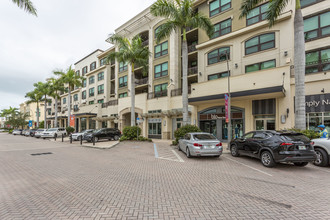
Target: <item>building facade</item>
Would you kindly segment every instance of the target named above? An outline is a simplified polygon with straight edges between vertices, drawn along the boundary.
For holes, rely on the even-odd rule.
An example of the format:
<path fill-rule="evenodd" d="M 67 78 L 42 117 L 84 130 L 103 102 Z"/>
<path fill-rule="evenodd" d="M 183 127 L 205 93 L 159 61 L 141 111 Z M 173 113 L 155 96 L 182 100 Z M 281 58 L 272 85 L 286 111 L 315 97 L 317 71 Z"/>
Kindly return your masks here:
<path fill-rule="evenodd" d="M 37 126 L 37 119 L 38 115 L 37 110 L 37 103 L 31 103 L 27 104 L 27 102 L 25 102 L 20 104 L 20 109 L 19 109 L 21 113 L 27 113 L 29 114 L 29 118 L 26 120 L 28 121 L 32 120 L 32 128 L 36 128 Z M 39 123 L 42 121 L 44 121 L 44 103 L 39 103 Z"/>
<path fill-rule="evenodd" d="M 200 127 L 203 131 L 212 133 L 222 140 L 226 140 L 228 131 L 225 119 L 225 105 L 224 96 L 228 91 L 228 80 L 230 80 L 232 131 L 234 138 L 252 130 L 261 130 L 286 129 L 294 127 L 294 101 L 295 93 L 294 70 L 294 33 L 293 24 L 295 1 L 289 3 L 274 26 L 270 28 L 264 16 L 268 6 L 267 1 L 259 5 L 245 18 L 239 19 L 241 1 L 225 0 L 206 1 L 200 0 L 195 2 L 195 6 L 199 13 L 209 16 L 215 28 L 215 35 L 210 39 L 204 31 L 199 29 L 187 30 L 188 52 L 188 94 L 190 122 Z M 89 128 L 117 127 L 121 130 L 130 124 L 130 90 L 135 89 L 135 112 L 144 136 L 151 138 L 173 139 L 174 131 L 182 125 L 182 103 L 181 36 L 180 31 L 174 32 L 166 39 L 156 43 L 155 37 L 157 30 L 166 20 L 159 18 L 155 18 L 150 13 L 149 7 L 115 30 L 116 33 L 129 38 L 139 34 L 150 51 L 148 74 L 143 74 L 142 69 L 136 67 L 133 76 L 128 74 L 131 67 L 116 60 L 105 65 L 104 58 L 108 53 L 119 49 L 114 46 L 105 51 L 97 50 L 74 64 L 76 73 L 86 77 L 83 86 L 72 91 L 72 106 L 76 130 L 83 130 Z M 330 60 L 330 2 L 318 0 L 301 0 L 304 19 L 306 48 L 306 97 L 307 127 L 314 130 L 318 124 L 324 124 L 330 128 Z M 67 115 L 65 105 L 68 94 L 62 94 L 61 99 L 61 115 L 64 126 Z M 135 81 L 135 88 L 131 84 L 131 76 Z M 53 114 L 54 108 L 49 113 Z"/>

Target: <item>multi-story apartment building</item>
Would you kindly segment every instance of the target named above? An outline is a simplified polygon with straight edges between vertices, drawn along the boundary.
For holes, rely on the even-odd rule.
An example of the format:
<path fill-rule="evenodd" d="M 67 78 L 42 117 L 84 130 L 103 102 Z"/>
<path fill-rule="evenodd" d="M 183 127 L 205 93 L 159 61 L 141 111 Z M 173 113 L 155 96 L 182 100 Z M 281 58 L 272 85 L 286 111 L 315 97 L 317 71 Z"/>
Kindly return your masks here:
<path fill-rule="evenodd" d="M 270 28 L 265 18 L 265 11 L 268 6 L 267 0 L 254 9 L 247 18 L 239 19 L 241 1 L 225 0 L 217 0 L 211 1 L 199 0 L 194 3 L 197 11 L 210 17 L 215 29 L 214 36 L 210 39 L 204 31 L 197 29 L 187 30 L 188 52 L 188 60 L 189 110 L 191 123 L 197 125 L 204 131 L 212 133 L 222 140 L 227 140 L 227 124 L 225 120 L 225 107 L 224 96 L 228 91 L 228 78 L 229 72 L 232 111 L 231 115 L 234 137 L 251 130 L 292 128 L 294 124 L 294 105 L 295 89 L 293 60 L 294 56 L 294 34 L 293 29 L 294 1 L 287 6 L 274 26 Z M 76 127 L 79 130 L 87 128 L 116 127 L 122 130 L 126 126 L 130 125 L 130 106 L 131 77 L 135 77 L 135 105 L 136 117 L 144 119 L 141 125 L 144 137 L 172 139 L 174 131 L 182 125 L 182 102 L 181 40 L 181 31 L 173 32 L 169 38 L 156 43 L 155 36 L 157 29 L 166 21 L 161 18 L 155 18 L 150 13 L 150 8 L 147 8 L 114 31 L 129 38 L 139 34 L 153 55 L 149 59 L 149 70 L 147 75 L 143 74 L 141 68 L 135 68 L 133 76 L 128 74 L 130 66 L 116 61 L 104 66 L 104 57 L 110 52 L 119 49 L 114 47 L 106 51 L 98 50 L 74 64 L 76 72 L 86 78 L 83 86 L 72 92 L 73 100 L 73 113 L 76 117 Z M 306 95 L 307 127 L 311 129 L 322 123 L 330 127 L 330 84 L 330 45 L 330 1 L 310 0 L 302 0 L 306 39 Z M 62 114 L 65 100 L 66 95 L 62 95 Z"/>
<path fill-rule="evenodd" d="M 37 103 L 32 103 L 28 104 L 25 102 L 20 104 L 20 112 L 23 113 L 28 113 L 29 115 L 29 119 L 28 117 L 27 121 L 32 120 L 33 123 L 32 124 L 33 126 L 31 127 L 35 128 L 37 125 L 37 119 L 38 115 L 37 110 Z M 44 103 L 39 103 L 39 123 L 44 120 Z"/>

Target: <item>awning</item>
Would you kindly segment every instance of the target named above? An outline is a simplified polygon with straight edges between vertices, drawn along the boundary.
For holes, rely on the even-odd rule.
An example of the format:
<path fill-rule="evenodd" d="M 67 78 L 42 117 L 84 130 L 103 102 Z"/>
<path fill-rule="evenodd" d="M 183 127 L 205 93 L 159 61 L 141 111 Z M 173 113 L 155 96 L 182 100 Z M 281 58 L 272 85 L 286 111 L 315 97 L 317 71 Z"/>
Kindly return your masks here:
<path fill-rule="evenodd" d="M 75 114 L 76 117 L 95 117 L 98 115 L 94 113 L 78 113 L 80 114 Z"/>

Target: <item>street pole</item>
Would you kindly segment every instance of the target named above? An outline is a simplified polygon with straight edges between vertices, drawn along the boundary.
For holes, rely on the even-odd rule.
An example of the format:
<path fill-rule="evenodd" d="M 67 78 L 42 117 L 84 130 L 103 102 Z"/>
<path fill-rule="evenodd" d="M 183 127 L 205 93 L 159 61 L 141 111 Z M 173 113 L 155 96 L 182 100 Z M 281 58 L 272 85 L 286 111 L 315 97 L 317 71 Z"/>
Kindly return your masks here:
<path fill-rule="evenodd" d="M 230 146 L 229 145 L 232 138 L 232 134 L 231 130 L 232 132 L 231 125 L 231 102 L 230 85 L 230 76 L 229 63 L 228 59 L 229 59 L 228 55 L 228 51 L 226 51 L 227 70 L 228 72 L 228 124 L 227 128 L 228 132 L 227 136 L 228 138 L 228 143 L 227 148 L 228 150 Z"/>

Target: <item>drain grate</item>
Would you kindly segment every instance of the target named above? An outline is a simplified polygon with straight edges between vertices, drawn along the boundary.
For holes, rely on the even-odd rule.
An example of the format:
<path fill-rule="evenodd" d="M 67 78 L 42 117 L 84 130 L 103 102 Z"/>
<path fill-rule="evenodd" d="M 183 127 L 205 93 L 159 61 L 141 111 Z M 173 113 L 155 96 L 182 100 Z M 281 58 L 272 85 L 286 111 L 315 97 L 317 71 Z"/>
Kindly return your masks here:
<path fill-rule="evenodd" d="M 47 152 L 43 153 L 39 153 L 31 154 L 31 156 L 38 156 L 43 155 L 54 154 L 51 152 Z"/>

